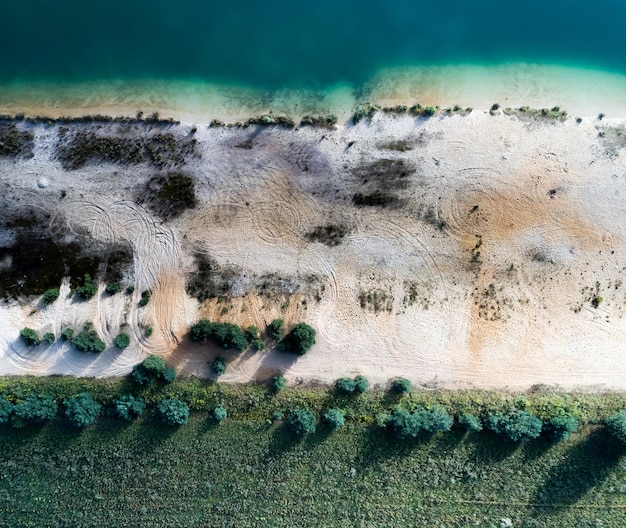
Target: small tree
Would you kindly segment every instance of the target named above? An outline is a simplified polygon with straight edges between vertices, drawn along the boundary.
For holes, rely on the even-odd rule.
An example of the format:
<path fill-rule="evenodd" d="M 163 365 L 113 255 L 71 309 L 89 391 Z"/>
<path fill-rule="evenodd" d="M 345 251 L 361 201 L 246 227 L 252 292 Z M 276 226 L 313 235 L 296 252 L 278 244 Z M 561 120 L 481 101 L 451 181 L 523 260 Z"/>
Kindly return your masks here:
<path fill-rule="evenodd" d="M 175 381 L 177 376 L 176 371 L 173 367 L 169 366 L 165 368 L 165 369 L 161 375 L 162 380 L 166 383 L 171 383 Z"/>
<path fill-rule="evenodd" d="M 472 414 L 464 414 L 459 417 L 459 426 L 469 432 L 480 432 L 483 428 L 480 418 Z"/>
<path fill-rule="evenodd" d="M 623 444 L 626 444 L 626 410 L 623 410 L 612 416 L 606 420 L 606 427 L 609 433 Z"/>
<path fill-rule="evenodd" d="M 164 399 L 158 402 L 156 410 L 156 415 L 166 424 L 172 426 L 179 426 L 187 423 L 189 415 L 189 408 L 187 404 L 176 398 Z"/>
<path fill-rule="evenodd" d="M 288 418 L 287 423 L 288 428 L 297 436 L 303 436 L 315 433 L 316 427 L 316 415 L 310 411 L 301 409 L 291 412 Z"/>
<path fill-rule="evenodd" d="M 96 294 L 97 290 L 97 285 L 93 281 L 89 274 L 85 274 L 82 285 L 77 288 L 75 292 L 77 296 L 84 300 L 90 299 Z"/>
<path fill-rule="evenodd" d="M 72 341 L 74 345 L 78 350 L 86 352 L 94 352 L 99 353 L 105 350 L 106 345 L 99 337 L 95 330 L 91 329 L 92 330 L 84 330 L 74 337 Z"/>
<path fill-rule="evenodd" d="M 0 425 L 4 425 L 8 423 L 11 416 L 14 410 L 14 406 L 11 402 L 7 400 L 6 396 L 2 395 L 0 398 Z"/>
<path fill-rule="evenodd" d="M 215 341 L 224 348 L 234 348 L 240 351 L 244 351 L 249 345 L 247 334 L 238 326 L 231 323 L 227 323 L 211 322 L 207 320 L 201 320 L 192 327 L 190 333 L 192 341 L 205 342 L 210 339 Z"/>
<path fill-rule="evenodd" d="M 108 294 L 113 295 L 117 294 L 121 291 L 121 287 L 119 283 L 120 282 L 114 281 L 116 282 L 111 282 L 107 284 L 105 290 Z"/>
<path fill-rule="evenodd" d="M 60 294 L 60 289 L 58 288 L 51 288 L 46 291 L 42 296 L 41 300 L 45 305 L 49 305 L 55 302 L 59 296 Z"/>
<path fill-rule="evenodd" d="M 140 306 L 146 306 L 149 302 L 151 298 L 151 291 L 149 290 L 146 290 L 142 291 L 141 296 L 139 303 Z"/>
<path fill-rule="evenodd" d="M 90 393 L 81 393 L 76 396 L 65 400 L 65 414 L 73 427 L 80 428 L 84 428 L 91 424 L 99 414 L 101 409 L 101 405 L 93 399 Z"/>
<path fill-rule="evenodd" d="M 29 327 L 25 327 L 20 331 L 20 335 L 22 339 L 27 346 L 37 346 L 42 342 L 37 332 Z"/>
<path fill-rule="evenodd" d="M 71 341 L 73 337 L 75 331 L 71 328 L 67 328 L 65 329 L 64 329 L 61 335 L 61 338 L 65 341 Z"/>
<path fill-rule="evenodd" d="M 286 379 L 281 375 L 277 375 L 272 378 L 271 385 L 272 389 L 276 392 L 278 392 L 284 389 L 286 385 Z"/>
<path fill-rule="evenodd" d="M 120 333 L 115 337 L 114 342 L 115 346 L 119 347 L 117 348 L 123 349 L 127 348 L 130 344 L 130 337 L 125 333 Z"/>
<path fill-rule="evenodd" d="M 552 440 L 557 441 L 564 441 L 568 439 L 570 435 L 578 430 L 579 423 L 575 418 L 569 415 L 562 416 L 558 416 L 552 417 L 544 427 L 545 431 Z"/>
<path fill-rule="evenodd" d="M 152 385 L 155 381 L 160 379 L 167 382 L 171 375 L 171 371 L 166 374 L 167 369 L 166 364 L 164 359 L 155 355 L 150 355 L 141 362 L 141 363 L 134 366 L 131 373 L 131 378 L 136 384 L 147 386 Z"/>
<path fill-rule="evenodd" d="M 404 439 L 415 438 L 424 433 L 434 433 L 442 431 L 450 431 L 453 421 L 448 413 L 440 407 L 436 406 L 429 410 L 425 409 L 417 410 L 413 412 L 409 412 L 403 409 L 398 409 L 394 411 L 387 422 L 387 426 L 397 438 Z"/>
<path fill-rule="evenodd" d="M 285 322 L 281 319 L 273 319 L 267 327 L 267 333 L 270 338 L 276 340 L 274 341 L 279 341 L 283 339 L 284 335 L 283 328 Z"/>
<path fill-rule="evenodd" d="M 350 394 L 354 393 L 356 386 L 356 382 L 351 379 L 346 377 L 342 377 L 336 381 L 336 387 L 339 392 L 346 394 Z"/>
<path fill-rule="evenodd" d="M 362 375 L 358 375 L 355 379 L 355 387 L 354 391 L 355 393 L 360 394 L 366 391 L 369 387 L 369 383 L 367 379 L 363 376 Z"/>
<path fill-rule="evenodd" d="M 411 392 L 411 383 L 408 379 L 404 378 L 399 378 L 394 380 L 392 388 L 393 388 L 393 391 L 399 394 L 405 394 Z"/>
<path fill-rule="evenodd" d="M 325 423 L 329 424 L 332 429 L 336 431 L 340 429 L 344 426 L 345 422 L 345 418 L 343 412 L 338 409 L 330 409 L 323 415 L 323 419 Z"/>
<path fill-rule="evenodd" d="M 31 394 L 26 399 L 19 402 L 15 405 L 12 423 L 14 426 L 20 428 L 30 423 L 35 424 L 40 424 L 55 417 L 58 409 L 57 403 L 50 397 L 45 395 L 41 396 Z"/>
<path fill-rule="evenodd" d="M 514 442 L 525 441 L 539 437 L 542 429 L 542 422 L 537 417 L 526 411 L 517 411 L 511 414 L 495 413 L 491 413 L 486 417 L 485 422 L 486 428 L 505 436 Z"/>
<path fill-rule="evenodd" d="M 218 376 L 220 376 L 224 374 L 226 370 L 226 365 L 227 367 L 226 360 L 222 357 L 218 357 L 213 361 L 212 368 L 213 372 Z"/>
<path fill-rule="evenodd" d="M 53 333 L 49 332 L 43 335 L 43 340 L 44 340 L 50 344 L 53 344 L 55 341 L 55 336 Z"/>
<path fill-rule="evenodd" d="M 115 411 L 116 415 L 125 420 L 130 421 L 140 416 L 144 412 L 146 405 L 142 397 L 138 396 L 136 397 L 132 395 L 125 395 L 114 401 Z"/>
<path fill-rule="evenodd" d="M 297 323 L 294 327 L 284 339 L 282 342 L 282 349 L 285 351 L 303 355 L 310 350 L 315 343 L 316 332 L 312 327 L 305 323 Z"/>
<path fill-rule="evenodd" d="M 263 350 L 265 348 L 265 344 L 262 339 L 258 338 L 251 340 L 251 345 L 254 350 L 257 351 Z"/>
<path fill-rule="evenodd" d="M 227 417 L 227 413 L 226 409 L 222 406 L 217 406 L 213 411 L 213 416 L 215 420 L 219 423 Z"/>

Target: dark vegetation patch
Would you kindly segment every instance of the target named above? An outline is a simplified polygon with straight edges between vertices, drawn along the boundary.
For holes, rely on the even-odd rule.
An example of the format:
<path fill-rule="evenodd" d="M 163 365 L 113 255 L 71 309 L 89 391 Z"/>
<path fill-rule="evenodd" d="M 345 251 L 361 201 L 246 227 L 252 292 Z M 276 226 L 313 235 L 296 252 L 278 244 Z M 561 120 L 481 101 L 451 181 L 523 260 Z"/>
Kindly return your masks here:
<path fill-rule="evenodd" d="M 436 207 L 432 206 L 426 206 L 421 208 L 418 213 L 420 220 L 433 227 L 440 231 L 444 231 L 446 229 L 447 225 L 446 221 L 440 217 L 440 212 Z"/>
<path fill-rule="evenodd" d="M 604 149 L 605 154 L 611 159 L 617 158 L 624 147 L 626 147 L 626 126 L 622 125 L 623 126 L 607 127 L 599 128 L 598 136 Z"/>
<path fill-rule="evenodd" d="M 310 126 L 315 128 L 319 128 L 334 129 L 337 123 L 338 119 L 336 115 L 331 114 L 325 116 L 319 115 L 315 116 L 309 115 L 304 116 L 300 122 L 300 126 Z"/>
<path fill-rule="evenodd" d="M 355 193 L 352 200 L 355 206 L 386 207 L 391 207 L 396 206 L 400 203 L 398 197 L 382 191 L 375 191 L 371 193 Z"/>
<path fill-rule="evenodd" d="M 364 119 L 371 120 L 375 114 L 381 110 L 380 106 L 367 102 L 358 105 L 353 115 L 353 122 L 355 125 L 360 121 Z"/>
<path fill-rule="evenodd" d="M 349 227 L 345 224 L 328 224 L 317 226 L 306 234 L 307 239 L 313 242 L 319 242 L 332 247 L 340 245 L 342 243 L 343 239 L 350 231 Z"/>
<path fill-rule="evenodd" d="M 377 313 L 383 311 L 391 312 L 393 308 L 393 296 L 390 291 L 386 291 L 381 289 L 371 289 L 366 291 L 361 291 L 359 295 L 359 302 L 362 309 Z"/>
<path fill-rule="evenodd" d="M 505 108 L 503 111 L 505 115 L 512 116 L 517 116 L 523 119 L 536 120 L 559 121 L 564 121 L 568 115 L 566 111 L 557 106 L 550 109 L 545 108 L 541 109 L 536 109 L 525 106 L 517 108 Z M 492 110 L 497 111 L 499 107 L 492 106 Z"/>
<path fill-rule="evenodd" d="M 213 258 L 209 256 L 197 253 L 195 256 L 195 262 L 196 266 L 189 276 L 186 289 L 188 294 L 202 302 L 213 298 L 229 296 L 234 282 L 239 276 L 239 271 L 233 268 L 222 266 Z"/>
<path fill-rule="evenodd" d="M 391 207 L 400 205 L 401 199 L 393 192 L 403 190 L 408 188 L 410 181 L 410 176 L 416 172 L 416 167 L 402 159 L 380 159 L 370 163 L 364 163 L 357 166 L 352 170 L 352 174 L 360 186 L 360 190 L 354 194 L 352 200 L 355 205 L 362 206 Z"/>
<path fill-rule="evenodd" d="M 274 126 L 285 128 L 294 128 L 296 124 L 294 120 L 288 117 L 284 116 L 274 116 L 270 114 L 266 114 L 261 116 L 249 118 L 246 123 L 246 125 Z"/>
<path fill-rule="evenodd" d="M 119 116 L 115 117 L 106 115 L 99 114 L 73 117 L 65 116 L 55 118 L 47 116 L 26 117 L 21 112 L 14 116 L 8 115 L 0 115 L 0 122 L 17 122 L 22 121 L 33 124 L 43 124 L 47 125 L 62 124 L 143 124 L 160 127 L 164 127 L 181 124 L 180 122 L 170 118 L 161 118 L 157 112 L 144 117 L 144 112 L 138 112 L 135 117 L 127 116 Z"/>
<path fill-rule="evenodd" d="M 19 130 L 15 123 L 0 123 L 0 157 L 32 156 L 32 152 L 34 141 L 34 136 L 31 132 Z"/>
<path fill-rule="evenodd" d="M 196 140 L 188 137 L 178 137 L 168 132 L 160 132 L 148 134 L 144 131 L 137 131 L 123 135 L 103 134 L 90 130 L 77 130 L 73 132 L 67 129 L 59 129 L 60 138 L 57 147 L 57 156 L 65 170 L 72 170 L 80 168 L 91 162 L 108 162 L 126 165 L 131 164 L 148 163 L 160 169 L 184 165 L 188 157 L 196 154 Z"/>
<path fill-rule="evenodd" d="M 379 143 L 377 148 L 384 150 L 388 150 L 400 152 L 405 152 L 413 150 L 414 147 L 406 140 L 394 140 L 392 141 Z"/>
<path fill-rule="evenodd" d="M 145 193 L 140 201 L 145 204 L 159 216 L 165 220 L 174 218 L 182 214 L 185 210 L 194 208 L 196 204 L 195 185 L 194 181 L 190 176 L 175 172 L 168 172 L 170 173 L 155 176 L 148 181 Z"/>

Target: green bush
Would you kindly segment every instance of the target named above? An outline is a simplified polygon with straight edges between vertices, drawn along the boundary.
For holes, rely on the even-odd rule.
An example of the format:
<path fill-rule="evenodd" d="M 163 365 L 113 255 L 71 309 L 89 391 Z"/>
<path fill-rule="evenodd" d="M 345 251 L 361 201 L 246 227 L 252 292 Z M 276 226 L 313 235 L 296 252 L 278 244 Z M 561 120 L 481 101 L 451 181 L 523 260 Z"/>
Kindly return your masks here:
<path fill-rule="evenodd" d="M 114 342 L 115 346 L 119 347 L 117 348 L 123 349 L 127 348 L 130 344 L 130 337 L 125 333 L 120 333 L 115 337 Z"/>
<path fill-rule="evenodd" d="M 45 305 L 49 305 L 55 302 L 59 296 L 60 292 L 59 288 L 51 288 L 46 291 L 42 296 L 41 300 Z"/>
<path fill-rule="evenodd" d="M 245 331 L 246 336 L 249 342 L 251 342 L 254 340 L 259 338 L 259 331 L 257 327 L 255 326 L 249 326 Z"/>
<path fill-rule="evenodd" d="M 64 341 L 71 341 L 73 337 L 75 331 L 71 328 L 67 328 L 62 332 L 61 337 Z"/>
<path fill-rule="evenodd" d="M 133 293 L 134 293 L 135 287 L 133 284 L 131 284 L 127 286 L 126 291 L 127 294 L 130 295 Z"/>
<path fill-rule="evenodd" d="M 555 441 L 564 441 L 568 439 L 570 435 L 578 430 L 579 423 L 573 416 L 554 416 L 544 425 L 544 430 L 551 439 Z"/>
<path fill-rule="evenodd" d="M 175 381 L 177 376 L 176 371 L 173 367 L 169 366 L 167 367 L 166 367 L 161 376 L 164 382 L 169 383 L 171 383 Z"/>
<path fill-rule="evenodd" d="M 12 424 L 16 427 L 20 428 L 30 424 L 40 424 L 55 417 L 58 409 L 57 403 L 50 397 L 44 395 L 40 396 L 32 394 L 25 399 L 19 402 L 15 405 L 12 420 Z"/>
<path fill-rule="evenodd" d="M 240 351 L 244 351 L 249 345 L 248 339 L 246 334 L 239 326 L 229 323 L 211 322 L 207 320 L 201 320 L 191 328 L 191 339 L 198 342 L 205 342 L 210 339 L 216 342 L 224 348 L 234 348 Z"/>
<path fill-rule="evenodd" d="M 394 392 L 401 394 L 411 393 L 411 383 L 408 379 L 404 378 L 399 378 L 394 380 L 392 388 Z"/>
<path fill-rule="evenodd" d="M 459 426 L 469 432 L 480 432 L 483 428 L 480 418 L 474 415 L 470 414 L 464 414 L 458 419 Z"/>
<path fill-rule="evenodd" d="M 498 434 L 505 436 L 514 442 L 525 441 L 539 437 L 542 430 L 542 422 L 537 417 L 526 411 L 517 411 L 511 414 L 505 414 L 496 412 L 488 414 L 485 420 L 485 427 L 490 430 Z"/>
<path fill-rule="evenodd" d="M 117 282 L 111 282 L 106 285 L 105 290 L 108 294 L 113 295 L 118 294 L 121 290 L 121 285 Z"/>
<path fill-rule="evenodd" d="M 271 381 L 271 385 L 272 389 L 276 392 L 278 392 L 284 389 L 286 385 L 286 380 L 283 375 L 278 375 L 273 377 Z"/>
<path fill-rule="evenodd" d="M 27 346 L 37 346 L 42 342 L 37 332 L 29 327 L 25 327 L 20 331 L 20 335 L 22 339 Z"/>
<path fill-rule="evenodd" d="M 4 425 L 8 423 L 11 416 L 14 410 L 14 406 L 11 402 L 7 400 L 6 396 L 2 395 L 0 398 L 0 425 Z"/>
<path fill-rule="evenodd" d="M 213 411 L 213 418 L 218 422 L 220 422 L 227 417 L 227 413 L 226 409 L 222 406 L 217 406 Z"/>
<path fill-rule="evenodd" d="M 176 398 L 164 399 L 158 402 L 156 410 L 156 415 L 166 424 L 172 426 L 178 426 L 187 423 L 189 415 L 189 408 L 187 404 Z"/>
<path fill-rule="evenodd" d="M 342 377 L 336 381 L 335 385 L 337 390 L 342 393 L 347 394 L 351 394 L 355 392 L 356 386 L 356 382 L 351 379 L 346 377 Z"/>
<path fill-rule="evenodd" d="M 89 274 L 85 274 L 82 285 L 78 287 L 75 291 L 76 295 L 84 300 L 90 299 L 96 294 L 97 290 L 97 285 L 93 281 Z"/>
<path fill-rule="evenodd" d="M 84 428 L 91 424 L 99 414 L 101 409 L 101 405 L 93 399 L 90 393 L 81 393 L 76 396 L 65 400 L 65 414 L 73 427 L 80 428 Z"/>
<path fill-rule="evenodd" d="M 130 421 L 140 416 L 144 412 L 146 405 L 142 397 L 130 395 L 123 395 L 121 398 L 114 400 L 114 411 L 117 416 L 127 421 Z"/>
<path fill-rule="evenodd" d="M 354 391 L 355 393 L 360 394 L 368 390 L 369 386 L 369 382 L 368 381 L 364 376 L 360 375 L 358 375 L 355 379 L 355 387 Z"/>
<path fill-rule="evenodd" d="M 271 420 L 274 421 L 279 421 L 283 420 L 284 416 L 282 412 L 280 411 L 275 411 L 272 413 L 272 417 Z"/>
<path fill-rule="evenodd" d="M 136 384 L 147 386 L 151 385 L 157 380 L 161 380 L 168 382 L 175 380 L 175 372 L 169 371 L 164 359 L 155 355 L 150 355 L 141 362 L 133 367 L 131 374 L 131 378 Z"/>
<path fill-rule="evenodd" d="M 262 339 L 258 338 L 251 340 L 251 342 L 252 348 L 256 351 L 264 350 L 265 344 Z"/>
<path fill-rule="evenodd" d="M 403 409 L 396 410 L 392 413 L 387 422 L 387 426 L 397 438 L 404 439 L 415 438 L 424 433 L 434 433 L 442 431 L 450 431 L 453 421 L 449 414 L 441 407 L 436 406 L 431 409 L 423 409 L 410 412 Z"/>
<path fill-rule="evenodd" d="M 323 416 L 324 422 L 328 424 L 335 431 L 340 429 L 344 426 L 345 422 L 345 418 L 343 412 L 338 409 L 329 409 Z"/>
<path fill-rule="evenodd" d="M 626 444 L 626 410 L 623 410 L 612 416 L 606 420 L 606 427 L 609 433 L 623 444 Z"/>
<path fill-rule="evenodd" d="M 139 303 L 140 306 L 146 306 L 149 302 L 151 298 L 151 291 L 149 290 L 146 290 L 142 291 L 141 296 Z"/>
<path fill-rule="evenodd" d="M 284 321 L 281 319 L 273 319 L 267 327 L 267 335 L 272 339 L 276 341 L 282 340 L 284 336 L 284 333 L 282 329 L 284 325 Z"/>
<path fill-rule="evenodd" d="M 84 330 L 73 338 L 72 342 L 77 349 L 86 352 L 94 352 L 99 353 L 106 349 L 106 344 L 100 340 L 96 331 L 92 329 L 90 330 Z"/>
<path fill-rule="evenodd" d="M 303 355 L 310 350 L 315 343 L 316 331 L 310 326 L 305 323 L 297 323 L 294 327 L 284 339 L 281 344 L 281 348 L 285 351 Z"/>
<path fill-rule="evenodd" d="M 316 427 L 316 415 L 310 411 L 301 409 L 291 412 L 288 418 L 287 423 L 288 428 L 297 436 L 303 436 L 315 433 Z"/>
<path fill-rule="evenodd" d="M 218 376 L 220 376 L 224 374 L 225 373 L 227 364 L 225 359 L 221 357 L 217 357 L 213 362 L 212 365 L 212 369 L 214 373 Z"/>
<path fill-rule="evenodd" d="M 55 341 L 55 336 L 53 333 L 49 332 L 43 335 L 43 340 L 44 340 L 50 344 L 53 344 Z"/>

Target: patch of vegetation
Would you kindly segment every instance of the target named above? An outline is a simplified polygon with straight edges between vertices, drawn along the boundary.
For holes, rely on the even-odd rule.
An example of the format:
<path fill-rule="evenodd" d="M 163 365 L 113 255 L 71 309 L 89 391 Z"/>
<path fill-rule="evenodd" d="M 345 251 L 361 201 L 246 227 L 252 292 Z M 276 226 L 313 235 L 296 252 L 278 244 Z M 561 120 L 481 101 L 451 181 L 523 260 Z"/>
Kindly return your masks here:
<path fill-rule="evenodd" d="M 34 144 L 34 136 L 31 132 L 19 130 L 15 123 L 0 123 L 0 157 L 12 157 L 23 156 L 28 157 L 32 156 L 32 151 Z"/>
<path fill-rule="evenodd" d="M 155 412 L 155 415 L 164 422 L 167 426 L 179 426 L 187 423 L 189 416 L 189 408 L 186 403 L 176 398 L 172 398 L 170 399 L 164 399 L 158 402 Z"/>
<path fill-rule="evenodd" d="M 146 191 L 142 201 L 146 203 L 156 214 L 165 220 L 168 220 L 179 216 L 187 209 L 193 209 L 196 205 L 195 182 L 190 176 L 175 172 L 170 172 L 166 174 L 154 176 L 147 184 Z"/>
<path fill-rule="evenodd" d="M 218 377 L 224 374 L 226 370 L 227 365 L 226 360 L 222 357 L 218 357 L 213 361 L 212 366 L 212 370 Z"/>
<path fill-rule="evenodd" d="M 82 285 L 76 288 L 75 293 L 77 296 L 84 300 L 88 300 L 92 298 L 97 292 L 97 285 L 92 279 L 90 274 L 85 274 L 82 283 Z"/>
<path fill-rule="evenodd" d="M 285 116 L 274 116 L 270 114 L 266 114 L 261 116 L 249 118 L 245 125 L 249 125 L 274 126 L 291 129 L 295 127 L 295 123 L 293 119 Z"/>
<path fill-rule="evenodd" d="M 196 270 L 190 274 L 187 283 L 187 293 L 201 302 L 210 299 L 229 295 L 234 279 L 239 275 L 234 269 L 224 268 L 219 265 L 215 259 L 201 254 L 195 254 Z"/>
<path fill-rule="evenodd" d="M 316 430 L 316 425 L 317 419 L 314 413 L 308 410 L 302 409 L 298 409 L 291 412 L 287 420 L 286 425 L 291 432 L 297 436 L 304 436 L 314 434 Z"/>
<path fill-rule="evenodd" d="M 215 322 L 211 322 L 207 320 L 201 320 L 191 327 L 190 335 L 192 340 L 199 342 L 204 342 L 212 340 L 224 348 L 233 348 L 242 351 L 246 350 L 250 344 L 246 333 L 238 326 L 231 323 Z"/>
<path fill-rule="evenodd" d="M 43 340 L 50 344 L 52 344 L 54 343 L 56 339 L 54 333 L 48 332 L 43 335 Z"/>
<path fill-rule="evenodd" d="M 144 399 L 140 396 L 129 395 L 125 395 L 113 401 L 115 415 L 127 421 L 131 421 L 140 417 L 145 410 L 146 406 Z"/>
<path fill-rule="evenodd" d="M 406 394 L 410 393 L 412 388 L 411 383 L 408 379 L 404 378 L 399 378 L 394 380 L 392 386 L 393 391 L 399 394 Z"/>
<path fill-rule="evenodd" d="M 391 415 L 387 423 L 387 428 L 398 438 L 404 440 L 417 437 L 424 434 L 432 434 L 437 432 L 448 431 L 452 428 L 453 418 L 442 407 L 435 407 L 431 409 L 422 409 L 411 412 L 401 409 L 395 410 Z"/>
<path fill-rule="evenodd" d="M 106 293 L 111 294 L 109 295 L 114 295 L 120 292 L 121 291 L 121 287 L 119 283 L 120 282 L 115 281 L 107 284 L 105 288 Z"/>
<path fill-rule="evenodd" d="M 305 323 L 297 323 L 281 342 L 280 345 L 281 350 L 291 353 L 302 355 L 306 354 L 312 347 L 315 343 L 316 331 L 312 327 Z"/>
<path fill-rule="evenodd" d="M 414 147 L 406 140 L 395 140 L 387 142 L 379 143 L 378 146 L 379 149 L 388 150 L 399 152 L 405 152 L 413 150 Z"/>
<path fill-rule="evenodd" d="M 320 225 L 315 227 L 304 236 L 312 242 L 318 242 L 333 247 L 340 245 L 342 243 L 343 239 L 350 231 L 349 227 L 344 224 L 328 224 L 324 225 Z"/>
<path fill-rule="evenodd" d="M 525 441 L 537 438 L 540 436 L 542 429 L 542 422 L 535 416 L 527 411 L 516 411 L 512 413 L 489 413 L 484 420 L 485 428 L 498 434 L 503 435 L 514 442 Z"/>
<path fill-rule="evenodd" d="M 277 375 L 272 378 L 271 383 L 271 387 L 274 392 L 278 392 L 283 390 L 286 386 L 286 379 L 281 375 Z"/>
<path fill-rule="evenodd" d="M 360 121 L 366 118 L 369 122 L 377 112 L 381 110 L 380 106 L 367 102 L 368 103 L 359 104 L 355 110 L 353 117 L 353 123 L 356 125 Z"/>
<path fill-rule="evenodd" d="M 606 427 L 608 432 L 622 444 L 626 444 L 626 410 L 623 410 L 610 417 L 606 421 Z"/>
<path fill-rule="evenodd" d="M 65 400 L 64 402 L 65 408 L 65 415 L 70 423 L 73 427 L 81 429 L 86 427 L 93 423 L 93 422 L 99 414 L 102 406 L 97 402 L 95 401 L 90 393 L 81 393 L 76 396 Z"/>
<path fill-rule="evenodd" d="M 72 341 L 72 340 L 74 333 L 74 329 L 70 328 L 67 328 L 62 331 L 61 336 L 62 340 L 67 341 Z"/>
<path fill-rule="evenodd" d="M 579 423 L 577 419 L 570 415 L 559 415 L 551 418 L 544 426 L 544 430 L 548 436 L 550 438 L 555 441 L 564 441 L 569 439 L 570 435 L 576 432 L 579 427 Z"/>
<path fill-rule="evenodd" d="M 545 108 L 543 109 L 534 109 L 527 106 L 523 106 L 518 108 L 507 108 L 503 110 L 504 114 L 510 116 L 514 115 L 523 119 L 538 120 L 536 119 L 558 121 L 564 121 L 567 117 L 568 113 L 557 106 L 550 109 Z"/>
<path fill-rule="evenodd" d="M 106 345 L 99 337 L 96 331 L 92 329 L 82 331 L 73 338 L 72 341 L 73 345 L 79 350 L 85 352 L 92 352 L 99 353 L 105 350 Z"/>
<path fill-rule="evenodd" d="M 125 333 L 120 333 L 114 338 L 114 342 L 115 346 L 121 349 L 123 349 L 127 348 L 130 344 L 130 337 Z"/>
<path fill-rule="evenodd" d="M 276 341 L 282 340 L 284 336 L 284 329 L 283 331 L 284 324 L 284 320 L 280 319 L 274 319 L 268 324 L 267 329 L 267 333 L 270 338 Z"/>
<path fill-rule="evenodd" d="M 152 386 L 156 381 L 160 380 L 169 383 L 173 381 L 172 377 L 172 373 L 169 368 L 168 368 L 164 359 L 155 355 L 150 355 L 140 363 L 134 366 L 131 372 L 131 379 L 137 384 L 143 386 Z"/>
<path fill-rule="evenodd" d="M 359 295 L 359 302 L 362 309 L 366 309 L 377 313 L 383 311 L 391 312 L 393 308 L 393 298 L 390 292 L 378 289 L 373 289 L 368 291 L 362 291 Z"/>
<path fill-rule="evenodd" d="M 399 115 L 404 114 L 407 112 L 408 108 L 406 105 L 397 105 L 393 106 L 382 107 L 382 112 L 389 114 L 395 115 Z"/>
<path fill-rule="evenodd" d="M 480 432 L 483 428 L 482 423 L 479 417 L 475 415 L 471 414 L 464 414 L 459 417 L 458 422 L 459 426 L 466 431 L 471 432 Z"/>
<path fill-rule="evenodd" d="M 60 292 L 59 288 L 53 288 L 46 290 L 42 296 L 41 300 L 45 305 L 49 305 L 55 302 L 59 296 Z"/>
<path fill-rule="evenodd" d="M 342 428 L 345 424 L 345 417 L 342 411 L 339 409 L 333 408 L 335 409 L 330 409 L 324 413 L 322 417 L 324 422 L 330 426 L 332 430 L 336 431 Z"/>
<path fill-rule="evenodd" d="M 228 415 L 226 409 L 222 406 L 217 406 L 213 411 L 213 419 L 219 423 L 223 421 Z"/>
<path fill-rule="evenodd" d="M 37 346 L 42 342 L 38 334 L 34 329 L 28 327 L 24 327 L 20 332 L 20 336 L 24 343 L 28 346 Z"/>
<path fill-rule="evenodd" d="M 147 305 L 150 301 L 151 299 L 151 291 L 149 290 L 145 290 L 141 292 L 141 297 L 139 301 L 139 305 L 143 307 Z"/>
<path fill-rule="evenodd" d="M 409 114 L 419 117 L 427 118 L 431 117 L 435 115 L 440 108 L 437 106 L 424 106 L 419 103 L 409 108 Z"/>
<path fill-rule="evenodd" d="M 336 115 L 331 114 L 325 116 L 319 115 L 315 116 L 309 115 L 304 116 L 300 122 L 300 126 L 309 126 L 319 128 L 335 129 L 338 119 Z"/>
<path fill-rule="evenodd" d="M 15 404 L 11 420 L 13 427 L 22 428 L 32 424 L 40 425 L 47 421 L 51 420 L 56 416 L 58 409 L 58 405 L 50 396 L 30 394 L 29 396 Z"/>

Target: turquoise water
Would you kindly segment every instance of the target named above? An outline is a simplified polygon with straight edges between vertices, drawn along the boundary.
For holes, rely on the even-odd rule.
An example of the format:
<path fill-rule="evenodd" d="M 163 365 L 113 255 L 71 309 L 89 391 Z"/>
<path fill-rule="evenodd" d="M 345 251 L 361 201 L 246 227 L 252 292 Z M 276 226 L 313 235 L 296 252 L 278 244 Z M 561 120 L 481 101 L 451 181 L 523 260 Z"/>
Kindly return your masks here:
<path fill-rule="evenodd" d="M 626 74 L 626 42 L 623 33 L 626 22 L 626 0 L 527 0 L 520 2 L 497 0 L 411 0 L 322 0 L 299 2 L 292 0 L 246 0 L 211 2 L 206 0 L 112 0 L 100 1 L 70 0 L 7 0 L 2 10 L 2 30 L 0 34 L 0 83 L 39 80 L 71 82 L 135 79 L 198 80 L 268 88 L 303 86 L 321 88 L 339 83 L 362 84 L 382 68 L 417 65 L 482 64 L 528 62 L 590 67 Z"/>

